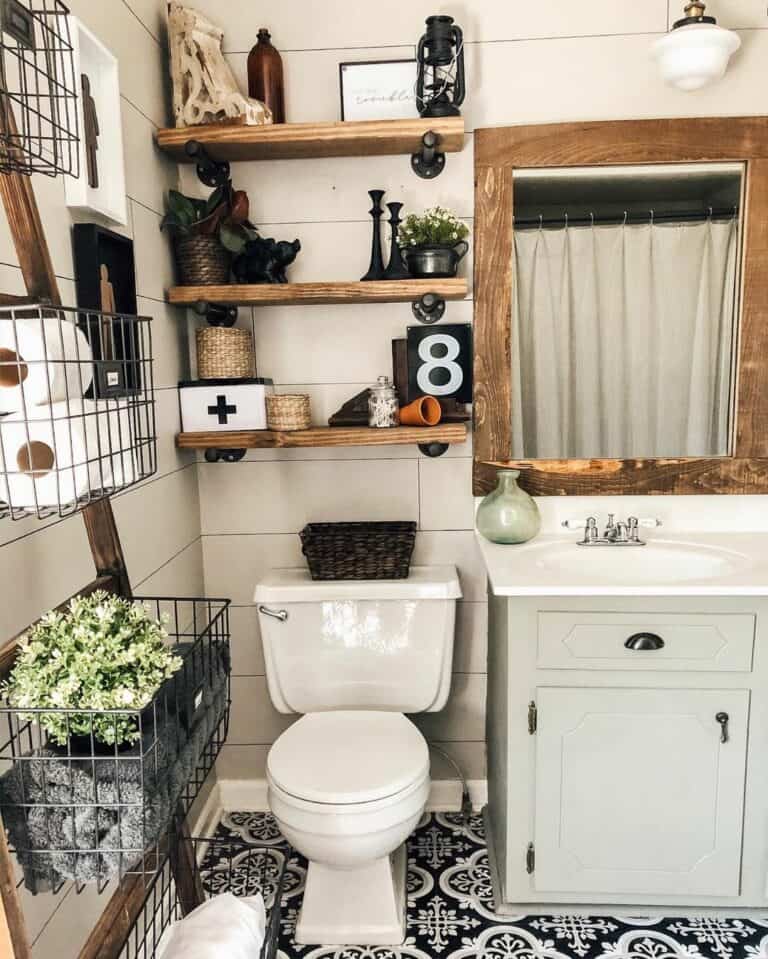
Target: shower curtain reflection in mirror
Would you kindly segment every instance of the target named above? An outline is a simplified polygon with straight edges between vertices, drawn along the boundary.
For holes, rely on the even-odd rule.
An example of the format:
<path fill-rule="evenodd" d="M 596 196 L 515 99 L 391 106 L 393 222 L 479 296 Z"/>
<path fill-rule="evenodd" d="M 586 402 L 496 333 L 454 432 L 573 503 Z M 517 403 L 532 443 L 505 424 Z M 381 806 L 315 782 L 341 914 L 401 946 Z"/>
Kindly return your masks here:
<path fill-rule="evenodd" d="M 728 455 L 731 446 L 739 228 L 736 218 L 690 222 L 654 222 L 651 216 L 646 223 L 634 224 L 539 227 L 515 230 L 512 335 L 512 382 L 513 458 L 554 459 L 700 457 Z"/>

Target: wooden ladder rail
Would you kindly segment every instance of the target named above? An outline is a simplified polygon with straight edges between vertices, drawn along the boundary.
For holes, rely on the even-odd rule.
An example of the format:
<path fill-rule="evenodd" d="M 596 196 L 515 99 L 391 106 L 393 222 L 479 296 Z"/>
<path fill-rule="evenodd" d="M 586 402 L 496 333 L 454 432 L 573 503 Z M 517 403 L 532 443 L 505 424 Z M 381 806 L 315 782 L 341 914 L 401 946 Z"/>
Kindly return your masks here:
<path fill-rule="evenodd" d="M 27 298 L 0 295 L 0 303 L 44 302 L 60 307 L 61 298 L 31 178 L 17 173 L 0 173 L 0 194 L 11 231 L 27 293 Z M 97 577 L 76 595 L 87 595 L 100 588 L 131 599 L 132 591 L 110 500 L 104 498 L 87 506 L 82 512 Z M 143 907 L 146 895 L 145 876 L 136 874 L 122 879 L 80 953 L 79 959 L 119 959 L 125 937 Z M 9 959 L 32 959 L 32 952 L 18 892 L 14 880 L 14 871 L 5 831 L 0 822 L 0 955 Z M 183 912 L 203 902 L 204 896 L 182 808 L 177 806 L 179 829 L 173 831 L 170 840 L 170 861 Z M 15 660 L 20 636 L 0 648 L 0 679 L 5 679 Z M 15 121 L 8 102 L 0 98 L 0 132 L 16 131 Z"/>

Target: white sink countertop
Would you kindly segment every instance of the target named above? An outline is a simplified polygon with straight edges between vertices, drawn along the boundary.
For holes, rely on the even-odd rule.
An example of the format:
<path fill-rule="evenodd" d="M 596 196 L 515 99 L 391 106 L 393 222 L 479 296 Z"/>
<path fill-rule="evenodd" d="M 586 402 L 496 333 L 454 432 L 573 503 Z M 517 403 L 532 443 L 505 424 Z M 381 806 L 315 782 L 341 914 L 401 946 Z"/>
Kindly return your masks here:
<path fill-rule="evenodd" d="M 490 543 L 476 534 L 494 595 L 506 596 L 646 596 L 680 595 L 768 596 L 768 532 L 683 531 L 640 530 L 648 545 L 640 547 L 612 546 L 581 547 L 577 545 L 580 535 L 577 530 L 546 533 L 521 546 L 503 546 Z"/>

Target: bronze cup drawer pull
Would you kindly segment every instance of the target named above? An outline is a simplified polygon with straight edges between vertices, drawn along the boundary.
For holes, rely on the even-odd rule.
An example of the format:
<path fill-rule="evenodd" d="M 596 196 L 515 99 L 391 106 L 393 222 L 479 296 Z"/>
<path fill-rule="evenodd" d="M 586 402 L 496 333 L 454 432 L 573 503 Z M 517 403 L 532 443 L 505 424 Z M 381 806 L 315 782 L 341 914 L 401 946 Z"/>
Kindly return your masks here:
<path fill-rule="evenodd" d="M 657 651 L 662 649 L 665 645 L 663 638 L 656 634 L 648 632 L 641 632 L 632 635 L 625 641 L 624 645 L 628 650 L 637 651 Z"/>

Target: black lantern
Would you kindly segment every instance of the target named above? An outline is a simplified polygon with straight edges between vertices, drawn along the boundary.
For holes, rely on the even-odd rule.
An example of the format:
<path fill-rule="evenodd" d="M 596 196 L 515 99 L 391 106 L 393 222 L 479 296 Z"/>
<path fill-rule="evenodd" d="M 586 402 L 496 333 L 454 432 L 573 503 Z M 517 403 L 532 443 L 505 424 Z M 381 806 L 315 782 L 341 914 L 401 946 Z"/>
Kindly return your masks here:
<path fill-rule="evenodd" d="M 451 16 L 437 15 L 426 19 L 426 34 L 420 39 L 417 54 L 418 61 L 417 102 L 421 117 L 447 117 L 460 115 L 459 107 L 464 101 L 466 92 L 464 67 L 463 34 Z"/>

